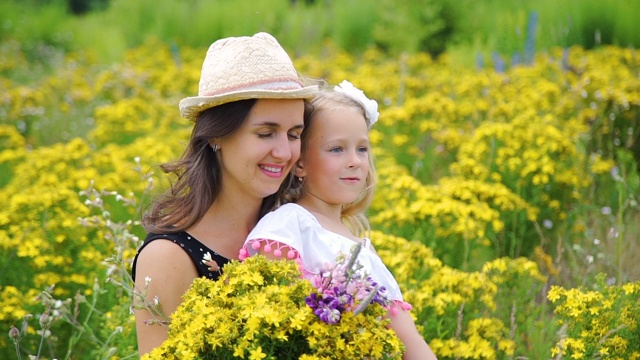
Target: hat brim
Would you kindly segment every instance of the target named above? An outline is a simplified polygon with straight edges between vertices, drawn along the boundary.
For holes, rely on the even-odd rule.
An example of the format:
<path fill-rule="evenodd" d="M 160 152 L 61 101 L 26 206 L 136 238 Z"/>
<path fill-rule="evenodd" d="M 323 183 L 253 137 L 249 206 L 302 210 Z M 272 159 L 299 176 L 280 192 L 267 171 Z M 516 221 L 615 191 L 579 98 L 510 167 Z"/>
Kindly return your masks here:
<path fill-rule="evenodd" d="M 224 95 L 210 96 L 204 96 L 188 97 L 181 100 L 179 105 L 181 116 L 195 122 L 199 114 L 203 111 L 210 108 L 227 103 L 241 100 L 254 99 L 312 99 L 318 92 L 318 86 L 314 85 L 292 90 L 260 90 L 256 89 L 225 93 Z"/>

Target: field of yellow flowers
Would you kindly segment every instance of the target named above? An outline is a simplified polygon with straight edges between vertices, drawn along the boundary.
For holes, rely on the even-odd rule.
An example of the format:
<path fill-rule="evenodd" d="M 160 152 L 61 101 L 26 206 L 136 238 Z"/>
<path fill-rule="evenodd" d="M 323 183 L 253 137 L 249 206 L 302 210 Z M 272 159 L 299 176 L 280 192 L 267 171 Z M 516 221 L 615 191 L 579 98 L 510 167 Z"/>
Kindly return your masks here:
<path fill-rule="evenodd" d="M 380 103 L 381 120 L 371 132 L 380 182 L 370 213 L 376 249 L 397 278 L 408 301 L 412 303 L 419 328 L 440 359 L 640 359 L 640 281 L 638 237 L 640 233 L 640 55 L 631 49 L 609 47 L 588 51 L 576 47 L 538 54 L 532 64 L 499 71 L 488 68 L 469 69 L 453 66 L 445 56 L 436 62 L 423 53 L 390 58 L 372 49 L 357 58 L 329 45 L 321 55 L 294 58 L 300 73 L 337 83 L 347 78 Z M 156 166 L 179 156 L 191 126 L 178 115 L 177 104 L 182 97 L 196 93 L 204 49 L 177 49 L 155 42 L 129 51 L 123 62 L 104 67 L 88 54 L 52 54 L 49 63 L 36 62 L 14 42 L 6 41 L 0 49 L 0 149 L 0 327 L 8 335 L 0 337 L 0 358 L 9 359 L 34 355 L 43 358 L 136 358 L 135 335 L 130 307 L 130 262 L 144 232 L 137 221 L 148 199 L 169 184 Z"/>

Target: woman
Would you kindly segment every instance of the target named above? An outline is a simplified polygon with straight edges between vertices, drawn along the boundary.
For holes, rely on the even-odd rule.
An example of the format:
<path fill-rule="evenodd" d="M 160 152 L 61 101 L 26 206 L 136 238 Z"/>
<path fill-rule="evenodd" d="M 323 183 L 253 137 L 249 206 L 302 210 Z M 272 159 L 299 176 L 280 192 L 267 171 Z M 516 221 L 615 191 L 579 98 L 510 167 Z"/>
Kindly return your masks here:
<path fill-rule="evenodd" d="M 198 96 L 183 99 L 179 104 L 182 116 L 195 122 L 188 146 L 179 161 L 163 165 L 163 170 L 178 176 L 171 188 L 153 204 L 151 209 L 143 218 L 143 224 L 149 233 L 134 260 L 133 275 L 136 287 L 152 303 L 159 303 L 164 314 L 169 315 L 179 306 L 182 296 L 196 277 L 205 276 L 215 280 L 220 274 L 220 268 L 231 259 L 236 259 L 246 237 L 262 215 L 274 208 L 278 190 L 283 191 L 290 182 L 290 171 L 300 155 L 300 136 L 303 129 L 304 99 L 310 99 L 317 91 L 317 86 L 303 87 L 288 55 L 270 34 L 260 33 L 250 37 L 225 38 L 214 42 L 209 49 L 203 63 Z M 167 339 L 167 327 L 159 325 L 153 315 L 142 306 L 136 306 L 135 315 L 140 356 L 146 353 Z M 205 256 L 212 259 L 205 264 L 200 260 Z"/>

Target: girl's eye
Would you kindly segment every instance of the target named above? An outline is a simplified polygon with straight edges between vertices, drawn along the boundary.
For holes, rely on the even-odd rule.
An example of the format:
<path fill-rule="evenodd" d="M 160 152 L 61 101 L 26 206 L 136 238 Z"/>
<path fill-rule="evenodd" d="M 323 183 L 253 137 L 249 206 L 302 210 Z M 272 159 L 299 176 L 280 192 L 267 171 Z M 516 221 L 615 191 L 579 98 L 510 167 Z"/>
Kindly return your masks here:
<path fill-rule="evenodd" d="M 360 152 L 364 152 L 364 153 L 368 152 L 368 147 L 366 147 L 362 146 L 364 147 L 359 147 L 358 150 Z"/>
<path fill-rule="evenodd" d="M 332 147 L 334 148 L 330 148 L 329 151 L 335 153 L 342 151 L 342 148 L 340 147 Z"/>

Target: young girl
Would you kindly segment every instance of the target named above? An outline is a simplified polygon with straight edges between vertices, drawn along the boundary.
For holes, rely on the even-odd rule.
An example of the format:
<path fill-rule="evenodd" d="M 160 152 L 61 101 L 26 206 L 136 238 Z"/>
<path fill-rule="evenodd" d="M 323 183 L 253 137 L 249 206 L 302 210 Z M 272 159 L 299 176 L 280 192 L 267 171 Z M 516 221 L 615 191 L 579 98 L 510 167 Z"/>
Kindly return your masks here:
<path fill-rule="evenodd" d="M 325 263 L 333 263 L 339 253 L 347 254 L 355 243 L 361 243 L 363 248 L 358 257 L 366 272 L 378 283 L 385 287 L 389 298 L 393 302 L 389 312 L 391 326 L 406 347 L 403 359 L 436 359 L 434 354 L 417 330 L 409 311 L 410 305 L 404 302 L 398 284 L 376 253 L 369 240 L 358 236 L 364 234 L 369 228 L 364 212 L 372 199 L 375 182 L 375 173 L 370 150 L 368 131 L 378 118 L 377 103 L 367 98 L 364 93 L 345 80 L 333 90 L 323 90 L 312 100 L 305 110 L 305 127 L 302 133 L 302 146 L 300 158 L 294 168 L 295 184 L 290 190 L 282 206 L 263 217 L 249 235 L 239 256 L 241 260 L 253 254 L 260 253 L 273 259 L 285 256 L 298 262 L 306 275 L 319 273 Z"/>

